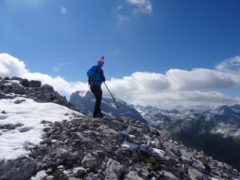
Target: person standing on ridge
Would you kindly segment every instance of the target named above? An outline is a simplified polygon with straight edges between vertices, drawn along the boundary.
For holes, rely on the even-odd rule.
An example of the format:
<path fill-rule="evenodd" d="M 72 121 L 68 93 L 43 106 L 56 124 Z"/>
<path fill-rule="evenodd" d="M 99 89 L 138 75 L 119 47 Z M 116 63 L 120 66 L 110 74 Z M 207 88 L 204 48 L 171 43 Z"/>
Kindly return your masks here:
<path fill-rule="evenodd" d="M 103 72 L 102 68 L 104 64 L 104 56 L 102 56 L 98 61 L 97 65 L 94 66 L 87 71 L 88 79 L 88 84 L 89 82 L 91 92 L 93 93 L 96 99 L 93 115 L 93 118 L 97 118 L 98 117 L 102 118 L 104 115 L 101 111 L 101 107 L 100 109 L 102 98 L 102 93 L 101 84 L 106 81 L 105 80 L 104 72 Z"/>

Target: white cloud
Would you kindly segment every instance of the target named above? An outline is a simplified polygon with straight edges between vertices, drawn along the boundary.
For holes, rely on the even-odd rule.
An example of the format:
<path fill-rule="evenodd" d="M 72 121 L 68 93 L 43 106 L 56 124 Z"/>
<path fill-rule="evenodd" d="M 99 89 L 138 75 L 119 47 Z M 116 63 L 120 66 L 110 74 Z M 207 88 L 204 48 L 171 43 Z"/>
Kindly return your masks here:
<path fill-rule="evenodd" d="M 127 2 L 128 3 L 136 7 L 133 8 L 135 9 L 133 10 L 137 13 L 141 13 L 150 14 L 152 13 L 152 5 L 151 0 L 126 0 Z"/>
<path fill-rule="evenodd" d="M 175 69 L 171 69 L 166 73 L 166 77 L 171 83 L 171 88 L 177 90 L 203 90 L 222 89 L 226 88 L 239 87 L 240 85 L 240 80 L 239 75 L 230 73 L 213 70 L 208 69 L 198 68 L 199 69 L 194 69 L 190 71 Z"/>
<path fill-rule="evenodd" d="M 25 66 L 24 62 L 14 57 L 4 53 L 5 54 L 0 54 L 0 75 L 3 76 L 10 76 L 8 75 L 15 76 L 21 76 L 23 74 L 29 73 Z"/>
<path fill-rule="evenodd" d="M 227 59 L 218 65 L 216 67 L 217 70 L 224 71 L 233 71 L 240 72 L 240 56 L 237 56 Z"/>
<path fill-rule="evenodd" d="M 23 61 L 20 60 L 8 54 L 3 53 L 5 54 L 0 54 L 0 76 L 3 77 L 11 77 L 16 76 L 33 80 L 38 80 L 42 81 L 43 84 L 48 84 L 54 87 L 54 89 L 65 95 L 69 95 L 73 92 L 79 90 L 86 90 L 88 89 L 87 84 L 79 81 L 69 82 L 58 76 L 56 77 L 52 77 L 46 74 L 35 72 L 30 72 L 26 67 Z"/>
<path fill-rule="evenodd" d="M 130 103 L 146 105 L 157 105 L 163 108 L 203 108 L 226 104 L 233 104 L 240 103 L 240 97 L 232 97 L 225 95 L 219 91 L 224 89 L 231 88 L 240 87 L 240 81 L 239 74 L 230 72 L 224 72 L 219 70 L 198 68 L 190 70 L 191 71 L 176 69 L 170 69 L 165 74 L 146 72 L 136 72 L 129 76 L 126 76 L 120 79 L 113 78 L 109 81 L 106 82 L 112 92 L 118 97 Z M 34 79 L 42 81 L 43 83 L 52 85 L 56 90 L 65 95 L 69 95 L 76 90 L 87 90 L 88 88 L 87 84 L 79 81 L 68 82 L 61 77 L 52 77 L 46 74 L 34 72 L 30 72 L 26 67 L 23 61 L 7 54 L 0 54 L 0 76 L 17 76 L 30 79 Z M 108 93 L 103 86 L 104 93 Z"/>
<path fill-rule="evenodd" d="M 126 4 L 122 4 L 117 6 L 114 11 L 114 14 L 117 20 L 117 25 L 120 25 L 126 22 L 127 22 L 133 18 L 137 16 L 134 15 L 139 14 L 145 14 L 149 15 L 152 14 L 152 5 L 151 0 L 125 0 Z"/>
<path fill-rule="evenodd" d="M 170 69 L 166 74 L 162 74 L 145 72 L 138 72 L 134 73 L 130 76 L 123 77 L 122 79 L 111 79 L 109 85 L 112 91 L 119 97 L 127 101 L 135 104 L 152 105 L 158 105 L 164 108 L 180 108 L 193 107 L 191 108 L 210 107 L 225 104 L 231 104 L 240 103 L 240 98 L 229 97 L 217 91 L 223 89 L 236 87 L 240 87 L 240 80 L 239 75 L 230 73 L 226 73 L 208 69 L 194 69 L 190 71 L 175 69 Z"/>
<path fill-rule="evenodd" d="M 54 87 L 54 89 L 62 94 L 69 96 L 72 93 L 79 90 L 87 90 L 88 88 L 87 84 L 79 81 L 70 82 L 65 80 L 65 79 L 59 76 L 55 77 L 52 77 L 46 74 L 38 73 L 28 73 L 21 76 L 21 77 L 33 80 L 38 80 L 42 82 L 44 84 L 48 84 Z"/>
<path fill-rule="evenodd" d="M 170 69 L 164 74 L 145 72 L 136 72 L 129 76 L 124 77 L 121 79 L 111 79 L 111 83 L 114 87 L 114 88 L 122 90 L 122 89 L 131 90 L 138 93 L 143 90 L 147 92 L 151 93 L 166 91 L 176 91 L 211 90 L 223 89 L 227 88 L 240 87 L 240 80 L 239 75 L 230 73 L 220 72 L 215 70 L 205 69 L 194 69 L 190 71 L 175 69 Z"/>

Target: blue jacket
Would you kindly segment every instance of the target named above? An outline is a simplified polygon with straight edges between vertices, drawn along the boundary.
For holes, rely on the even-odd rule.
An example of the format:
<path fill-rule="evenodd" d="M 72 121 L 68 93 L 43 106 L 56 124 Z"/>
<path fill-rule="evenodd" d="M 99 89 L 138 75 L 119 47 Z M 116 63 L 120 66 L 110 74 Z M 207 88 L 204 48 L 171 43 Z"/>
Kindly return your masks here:
<path fill-rule="evenodd" d="M 90 86 L 101 86 L 102 82 L 106 81 L 105 80 L 104 72 L 103 71 L 101 67 L 96 65 L 94 66 L 87 71 L 87 74 L 90 79 L 91 77 Z"/>

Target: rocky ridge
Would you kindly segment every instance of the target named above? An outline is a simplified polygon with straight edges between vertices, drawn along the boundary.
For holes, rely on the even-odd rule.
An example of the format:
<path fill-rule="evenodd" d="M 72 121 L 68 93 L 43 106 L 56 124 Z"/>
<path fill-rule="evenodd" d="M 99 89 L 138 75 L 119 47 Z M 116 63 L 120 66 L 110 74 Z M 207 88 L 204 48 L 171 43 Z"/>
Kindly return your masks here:
<path fill-rule="evenodd" d="M 7 78 L 1 78 L 0 76 L 0 99 L 9 98 L 14 99 L 12 98 L 19 97 L 23 97 L 32 99 L 36 101 L 37 102 L 52 102 L 61 105 L 65 106 L 71 109 L 74 109 L 72 105 L 68 102 L 66 98 L 61 96 L 60 94 L 55 91 L 54 90 L 52 86 L 46 85 L 42 85 L 41 81 L 29 80 L 16 77 L 11 78 L 5 77 Z"/>

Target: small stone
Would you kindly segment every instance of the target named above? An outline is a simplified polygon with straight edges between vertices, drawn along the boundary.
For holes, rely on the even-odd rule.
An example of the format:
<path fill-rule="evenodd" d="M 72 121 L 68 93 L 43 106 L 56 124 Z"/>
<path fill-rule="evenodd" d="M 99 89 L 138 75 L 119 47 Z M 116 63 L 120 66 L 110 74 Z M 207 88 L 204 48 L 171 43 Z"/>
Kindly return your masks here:
<path fill-rule="evenodd" d="M 134 171 L 130 171 L 125 177 L 125 180 L 134 180 L 132 179 L 137 180 L 144 180 L 144 178 L 140 177 L 138 173 L 139 172 Z"/>
<path fill-rule="evenodd" d="M 72 177 L 68 177 L 68 180 L 81 180 L 78 178 Z"/>
<path fill-rule="evenodd" d="M 84 167 L 90 168 L 94 168 L 94 167 L 98 166 L 98 159 L 97 161 L 96 157 L 94 157 L 92 153 L 89 153 L 85 155 L 81 163 L 82 163 Z"/>
<path fill-rule="evenodd" d="M 54 177 L 50 175 L 49 177 L 48 175 L 46 179 L 49 180 L 53 180 L 54 178 Z"/>
<path fill-rule="evenodd" d="M 79 168 L 75 168 L 74 167 L 73 172 L 74 177 L 78 178 L 82 178 L 87 172 L 87 170 L 86 169 L 82 167 L 77 167 Z"/>
<path fill-rule="evenodd" d="M 47 127 L 43 129 L 44 132 L 48 132 L 51 128 Z"/>
<path fill-rule="evenodd" d="M 58 168 L 58 169 L 63 170 L 64 168 L 64 166 L 63 165 L 59 165 Z"/>
<path fill-rule="evenodd" d="M 52 123 L 46 120 L 43 120 L 39 123 L 43 124 Z"/>
<path fill-rule="evenodd" d="M 178 179 L 175 175 L 170 172 L 166 171 L 162 171 L 164 178 L 170 180 L 177 180 Z"/>
<path fill-rule="evenodd" d="M 27 100 L 24 99 L 19 99 L 13 102 L 16 104 L 20 104 L 25 101 Z"/>
<path fill-rule="evenodd" d="M 118 161 L 111 159 L 109 159 L 106 166 L 106 175 L 105 179 L 108 180 L 119 179 L 121 177 L 125 170 L 124 166 L 119 163 Z"/>
<path fill-rule="evenodd" d="M 19 131 L 19 132 L 23 133 L 31 130 L 32 129 L 34 128 L 30 127 L 22 127 L 24 128 L 20 128 Z"/>
<path fill-rule="evenodd" d="M 52 173 L 53 171 L 52 167 L 51 169 L 50 167 L 49 170 L 48 168 L 46 172 L 48 173 Z"/>

